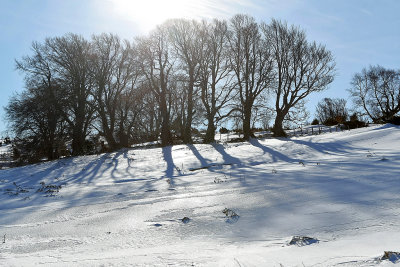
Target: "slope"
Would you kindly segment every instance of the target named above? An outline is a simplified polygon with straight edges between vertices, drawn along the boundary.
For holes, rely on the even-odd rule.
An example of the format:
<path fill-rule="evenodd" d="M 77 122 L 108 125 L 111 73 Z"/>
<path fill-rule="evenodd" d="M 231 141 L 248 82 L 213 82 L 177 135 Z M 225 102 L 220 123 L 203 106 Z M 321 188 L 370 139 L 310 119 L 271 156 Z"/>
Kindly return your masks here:
<path fill-rule="evenodd" d="M 33 265 L 76 266 L 123 265 L 150 266 L 359 266 L 392 265 L 396 260 L 379 260 L 384 251 L 399 251 L 400 213 L 400 163 L 399 127 L 391 125 L 378 125 L 350 131 L 287 139 L 264 139 L 241 143 L 205 145 L 184 145 L 162 148 L 140 149 L 128 149 L 96 156 L 85 156 L 0 171 L 0 234 L 4 240 L 0 247 L 0 266 L 29 266 Z M 315 237 L 320 242 L 302 246 L 287 245 L 294 235 Z M 226 208 L 239 216 L 226 216 L 222 211 Z M 187 216 L 190 221 L 181 222 Z"/>

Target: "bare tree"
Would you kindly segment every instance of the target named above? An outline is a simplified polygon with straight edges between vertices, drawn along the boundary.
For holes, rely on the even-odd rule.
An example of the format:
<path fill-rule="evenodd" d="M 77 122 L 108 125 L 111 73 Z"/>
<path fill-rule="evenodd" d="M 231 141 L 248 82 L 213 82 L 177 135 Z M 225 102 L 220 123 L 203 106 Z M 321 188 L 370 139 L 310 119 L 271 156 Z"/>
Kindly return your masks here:
<path fill-rule="evenodd" d="M 352 87 L 349 91 L 356 106 L 362 108 L 364 112 L 362 115 L 366 114 L 374 123 L 391 122 L 400 111 L 400 71 L 396 71 L 391 69 L 386 69 L 380 66 L 370 66 L 368 70 L 364 68 L 361 72 L 354 75 L 351 83 Z"/>
<path fill-rule="evenodd" d="M 72 138 L 72 151 L 73 155 L 82 155 L 85 151 L 85 139 L 89 132 L 89 128 L 93 120 L 95 111 L 93 103 L 92 94 L 93 83 L 91 77 L 91 67 L 89 59 L 92 53 L 90 43 L 81 36 L 74 34 L 68 34 L 64 36 L 46 39 L 45 44 L 48 48 L 48 53 L 47 57 L 51 60 L 54 69 L 57 76 L 57 80 L 61 86 L 64 105 L 62 109 L 64 120 L 68 123 Z"/>
<path fill-rule="evenodd" d="M 54 71 L 49 60 L 46 56 L 48 48 L 44 45 L 34 42 L 32 46 L 33 55 L 24 57 L 21 61 L 16 61 L 16 66 L 18 70 L 25 74 L 25 84 L 26 90 L 22 93 L 13 97 L 6 108 L 7 116 L 17 137 L 25 140 L 24 144 L 30 146 L 37 156 L 45 156 L 51 160 L 59 156 L 59 150 L 66 138 L 65 126 L 61 119 L 60 107 L 62 103 L 60 99 L 60 93 L 59 86 L 54 76 Z M 44 153 L 44 155 L 39 154 Z"/>
<path fill-rule="evenodd" d="M 199 68 L 202 57 L 204 41 L 201 39 L 204 37 L 202 25 L 196 21 L 192 20 L 178 19 L 166 21 L 165 25 L 168 29 L 172 45 L 173 45 L 175 54 L 178 61 L 178 65 L 180 65 L 180 69 L 183 73 L 185 78 L 186 100 L 186 116 L 183 124 L 184 128 L 183 139 L 184 143 L 192 143 L 191 131 L 192 127 L 193 116 L 196 111 L 194 108 L 194 104 L 195 84 L 198 79 L 199 73 Z"/>
<path fill-rule="evenodd" d="M 181 73 L 174 73 L 171 77 L 171 88 L 174 88 L 171 91 L 171 98 L 170 102 L 171 106 L 170 112 L 171 120 L 171 129 L 174 133 L 177 138 L 183 140 L 184 138 L 187 121 L 188 99 L 187 81 L 187 77 Z"/>
<path fill-rule="evenodd" d="M 294 26 L 289 27 L 286 23 L 273 19 L 270 24 L 262 24 L 262 30 L 265 36 L 266 41 L 272 52 L 275 72 L 275 80 L 274 89 L 276 97 L 275 102 L 275 108 L 276 114 L 274 128 L 274 136 L 287 136 L 283 129 L 283 122 L 291 109 L 313 92 L 318 92 L 324 90 L 334 80 L 335 63 L 331 52 L 321 45 L 314 42 L 310 43 L 306 40 L 305 32 Z"/>
<path fill-rule="evenodd" d="M 120 142 L 127 139 L 121 134 L 121 125 L 125 125 L 126 122 L 120 120 L 127 118 L 124 116 L 117 117 L 117 113 L 118 107 L 124 104 L 125 108 L 127 107 L 126 99 L 126 95 L 131 96 L 133 102 L 138 101 L 131 95 L 135 92 L 127 92 L 135 90 L 135 84 L 138 77 L 138 72 L 133 57 L 133 52 L 129 41 L 121 42 L 118 36 L 110 34 L 104 34 L 92 37 L 93 56 L 91 57 L 92 61 L 92 68 L 94 87 L 93 93 L 96 103 L 95 107 L 101 124 L 101 128 L 100 133 L 106 138 L 107 142 L 111 149 L 115 149 L 123 144 L 126 146 L 128 142 Z M 119 132 L 117 137 L 116 130 L 117 122 L 119 125 Z M 115 138 L 118 137 L 119 143 Z"/>
<path fill-rule="evenodd" d="M 139 63 L 143 74 L 148 87 L 155 96 L 158 102 L 161 118 L 161 138 L 162 146 L 172 145 L 173 142 L 170 127 L 170 112 L 169 99 L 171 95 L 171 83 L 170 79 L 172 74 L 173 66 L 170 56 L 171 47 L 168 38 L 168 33 L 165 27 L 156 27 L 158 28 L 149 35 L 151 36 L 138 39 L 137 47 L 139 54 Z"/>
<path fill-rule="evenodd" d="M 335 125 L 339 123 L 342 123 L 346 121 L 348 116 L 348 111 L 346 107 L 346 101 L 345 99 L 337 98 L 332 99 L 330 98 L 324 98 L 317 104 L 316 111 L 317 119 L 322 123 L 326 125 Z"/>
<path fill-rule="evenodd" d="M 158 105 L 158 101 L 155 96 L 151 92 L 146 83 L 141 84 L 136 91 L 139 93 L 135 96 L 135 99 L 142 100 L 137 103 L 132 103 L 134 108 L 129 109 L 133 111 L 136 110 L 139 111 L 132 114 L 133 117 L 135 113 L 139 115 L 135 118 L 139 119 L 138 120 L 137 128 L 141 128 L 141 131 L 135 133 L 135 138 L 132 139 L 136 142 L 145 141 L 157 141 L 158 137 L 160 133 L 161 123 L 161 117 L 160 110 Z M 132 100 L 132 97 L 127 98 Z"/>
<path fill-rule="evenodd" d="M 57 159 L 60 155 L 60 152 L 66 139 L 65 125 L 60 114 L 55 107 L 56 100 L 52 91 L 49 87 L 43 84 L 38 87 L 32 87 L 20 94 L 16 95 L 12 98 L 5 109 L 7 117 L 16 136 L 14 144 L 19 151 L 21 155 L 25 155 L 25 160 L 31 162 L 35 162 L 45 157 L 49 160 Z"/>
<path fill-rule="evenodd" d="M 230 57 L 231 65 L 236 77 L 240 104 L 239 109 L 242 114 L 244 139 L 248 139 L 252 136 L 251 129 L 251 125 L 252 109 L 256 99 L 262 92 L 270 87 L 273 81 L 272 76 L 273 68 L 272 59 L 269 46 L 262 43 L 259 27 L 254 18 L 246 15 L 235 15 L 230 22 L 229 47 L 231 51 Z"/>
<path fill-rule="evenodd" d="M 216 124 L 228 117 L 232 113 L 233 109 L 227 108 L 227 104 L 232 100 L 233 94 L 236 84 L 234 79 L 235 77 L 232 72 L 228 55 L 228 27 L 227 22 L 216 19 L 209 23 L 204 22 L 204 27 L 206 27 L 205 35 L 204 55 L 200 64 L 200 70 L 199 85 L 201 89 L 201 100 L 205 108 L 207 123 L 207 128 L 206 135 L 204 139 L 206 143 L 214 142 L 216 129 Z"/>
<path fill-rule="evenodd" d="M 146 140 L 146 136 L 142 136 L 149 122 L 145 116 L 146 102 L 143 100 L 148 92 L 147 88 L 138 86 L 138 88 L 134 87 L 135 83 L 134 81 L 130 83 L 131 87 L 123 90 L 119 98 L 118 102 L 116 106 L 116 135 L 119 140 L 119 145 L 122 147 L 129 147 L 132 143 L 141 141 Z"/>
<path fill-rule="evenodd" d="M 33 43 L 33 56 L 17 61 L 17 68 L 25 74 L 27 90 L 13 98 L 7 108 L 8 116 L 16 131 L 34 140 L 41 140 L 41 150 L 46 151 L 49 159 L 56 157 L 55 152 L 64 140 L 72 140 L 72 154 L 77 155 L 85 153 L 85 139 L 95 130 L 105 137 L 111 150 L 145 140 L 157 140 L 160 134 L 162 146 L 173 145 L 173 134 L 180 135 L 185 143 L 191 143 L 193 127 L 207 121 L 207 131 L 204 142 L 213 142 L 217 125 L 227 118 L 236 118 L 243 129 L 244 139 L 252 137 L 251 127 L 255 127 L 263 117 L 268 125 L 270 114 L 265 111 L 270 110 L 268 98 L 270 90 L 275 92 L 275 136 L 284 136 L 283 122 L 299 119 L 300 110 L 304 110 L 304 100 L 310 93 L 323 90 L 333 81 L 335 65 L 332 55 L 323 46 L 307 42 L 304 32 L 297 28 L 274 20 L 268 25 L 262 24 L 261 29 L 253 17 L 237 14 L 229 22 L 218 20 L 203 22 L 181 19 L 167 21 L 145 37 L 139 38 L 133 43 L 120 40 L 118 36 L 111 34 L 94 35 L 90 41 L 76 34 L 67 34 L 61 37 L 47 38 L 43 44 Z M 393 118 L 399 111 L 399 72 L 375 68 L 353 78 L 353 95 L 363 106 L 368 114 L 376 120 Z"/>

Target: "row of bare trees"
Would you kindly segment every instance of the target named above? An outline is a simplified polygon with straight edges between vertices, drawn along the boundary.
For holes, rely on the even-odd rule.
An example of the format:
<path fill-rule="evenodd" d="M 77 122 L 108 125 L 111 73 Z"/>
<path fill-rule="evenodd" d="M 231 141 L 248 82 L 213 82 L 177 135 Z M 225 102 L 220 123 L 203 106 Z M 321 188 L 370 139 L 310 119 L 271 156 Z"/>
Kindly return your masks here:
<path fill-rule="evenodd" d="M 322 45 L 307 40 L 304 31 L 297 27 L 275 20 L 268 23 L 257 23 L 253 17 L 245 15 L 236 15 L 228 21 L 222 20 L 200 21 L 180 19 L 170 20 L 159 26 L 148 35 L 136 38 L 133 42 L 123 41 L 117 36 L 112 34 L 95 35 L 89 40 L 74 34 L 68 34 L 61 37 L 48 38 L 42 43 L 32 43 L 32 54 L 17 61 L 17 68 L 25 74 L 26 90 L 12 98 L 6 110 L 12 127 L 15 133 L 39 147 L 50 159 L 56 157 L 61 146 L 68 140 L 72 140 L 72 154 L 77 155 L 85 153 L 85 142 L 89 134 L 97 133 L 105 138 L 111 149 L 129 145 L 134 142 L 160 139 L 163 146 L 172 145 L 174 136 L 179 136 L 184 143 L 191 143 L 193 127 L 202 123 L 207 127 L 204 142 L 213 142 L 217 126 L 224 120 L 235 118 L 240 120 L 245 140 L 252 136 L 251 128 L 254 117 L 254 110 L 263 107 L 262 112 L 273 110 L 275 114 L 274 129 L 275 136 L 284 136 L 283 123 L 297 107 L 302 107 L 307 96 L 311 93 L 323 90 L 334 80 L 335 64 L 332 53 Z"/>

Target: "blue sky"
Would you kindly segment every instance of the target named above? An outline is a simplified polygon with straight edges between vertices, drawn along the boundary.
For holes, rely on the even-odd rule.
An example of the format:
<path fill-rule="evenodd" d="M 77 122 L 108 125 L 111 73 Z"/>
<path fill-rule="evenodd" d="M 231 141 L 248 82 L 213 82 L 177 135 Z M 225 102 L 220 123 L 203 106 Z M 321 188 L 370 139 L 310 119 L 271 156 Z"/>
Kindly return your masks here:
<path fill-rule="evenodd" d="M 23 76 L 15 70 L 15 60 L 29 54 L 32 41 L 42 41 L 47 37 L 59 36 L 69 32 L 81 34 L 86 37 L 103 32 L 112 32 L 132 41 L 133 37 L 145 33 L 164 20 L 171 17 L 202 18 L 227 18 L 237 13 L 244 13 L 254 16 L 257 20 L 269 22 L 271 18 L 277 18 L 299 26 L 306 31 L 309 40 L 314 40 L 327 46 L 334 54 L 337 64 L 337 77 L 327 91 L 309 97 L 308 109 L 313 115 L 317 102 L 324 97 L 335 97 L 348 98 L 347 91 L 353 74 L 370 65 L 380 64 L 385 67 L 399 69 L 400 63 L 400 1 L 392 0 L 286 0 L 266 0 L 262 1 L 248 0 L 141 0 L 67 0 L 0 0 L 0 132 L 0 136 L 5 134 L 6 126 L 3 108 L 13 94 L 23 89 Z"/>

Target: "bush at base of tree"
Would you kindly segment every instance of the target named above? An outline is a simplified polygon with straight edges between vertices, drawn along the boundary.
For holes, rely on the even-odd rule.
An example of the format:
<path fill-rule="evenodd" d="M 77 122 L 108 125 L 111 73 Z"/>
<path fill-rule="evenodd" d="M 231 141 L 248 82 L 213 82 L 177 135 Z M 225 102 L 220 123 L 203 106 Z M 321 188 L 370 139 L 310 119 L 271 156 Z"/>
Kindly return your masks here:
<path fill-rule="evenodd" d="M 16 166 L 20 166 L 37 163 L 48 160 L 53 160 L 48 158 L 48 149 L 53 149 L 53 153 L 54 157 L 53 159 L 57 159 L 61 157 L 70 156 L 70 154 L 68 150 L 64 144 L 59 144 L 57 147 L 53 148 L 46 147 L 43 143 L 34 138 L 25 138 L 23 139 L 15 139 L 12 143 L 12 149 L 13 159 L 15 162 Z"/>
<path fill-rule="evenodd" d="M 356 120 L 358 121 L 347 121 L 342 124 L 344 127 L 341 128 L 343 129 L 354 129 L 359 128 L 366 127 L 368 126 L 366 122 L 360 121 Z"/>
<path fill-rule="evenodd" d="M 323 124 L 327 126 L 333 126 L 338 124 L 345 123 L 345 119 L 342 118 L 344 117 L 339 117 L 341 116 L 333 118 L 328 118 Z"/>
<path fill-rule="evenodd" d="M 362 121 L 359 120 L 357 115 L 355 112 L 354 114 L 350 116 L 350 120 L 342 123 L 342 129 L 354 129 L 363 127 L 367 127 L 369 125 L 366 122 Z"/>
<path fill-rule="evenodd" d="M 319 125 L 319 120 L 318 119 L 314 119 L 311 124 L 312 125 Z"/>
<path fill-rule="evenodd" d="M 400 125 L 400 116 L 395 116 L 390 120 L 387 122 L 395 125 Z"/>
<path fill-rule="evenodd" d="M 331 126 L 343 123 L 347 120 L 348 116 L 348 112 L 346 106 L 346 99 L 335 98 L 331 99 L 332 98 L 324 98 L 317 104 L 316 111 L 317 117 L 321 123 L 327 126 Z"/>

